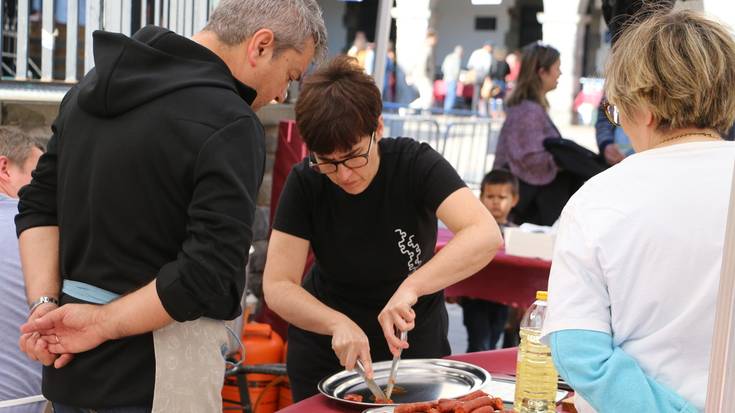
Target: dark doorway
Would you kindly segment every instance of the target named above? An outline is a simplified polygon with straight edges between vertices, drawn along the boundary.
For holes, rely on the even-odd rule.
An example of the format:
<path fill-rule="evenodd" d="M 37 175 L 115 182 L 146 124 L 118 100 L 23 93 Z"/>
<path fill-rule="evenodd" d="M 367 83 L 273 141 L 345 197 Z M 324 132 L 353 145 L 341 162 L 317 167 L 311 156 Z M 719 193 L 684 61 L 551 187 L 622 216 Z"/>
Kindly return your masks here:
<path fill-rule="evenodd" d="M 347 2 L 343 18 L 343 22 L 346 32 L 347 37 L 344 50 L 341 52 L 346 53 L 353 43 L 356 33 L 360 31 L 365 33 L 368 42 L 375 42 L 376 31 L 377 29 L 376 24 L 378 17 L 379 0 L 366 0 L 359 2 Z M 389 37 L 390 41 L 395 42 L 396 34 L 396 24 L 394 19 L 391 19 L 391 25 Z"/>
<path fill-rule="evenodd" d="M 542 27 L 537 18 L 537 14 L 543 11 L 543 6 L 527 5 L 520 6 L 520 31 L 519 46 L 522 47 L 531 43 L 542 39 Z"/>
<path fill-rule="evenodd" d="M 346 49 L 342 52 L 346 52 L 352 44 L 356 33 L 360 31 L 364 32 L 368 41 L 375 42 L 376 27 L 376 23 L 378 12 L 379 0 L 365 0 L 360 2 L 348 2 L 346 5 L 343 21 L 347 36 L 346 43 Z"/>

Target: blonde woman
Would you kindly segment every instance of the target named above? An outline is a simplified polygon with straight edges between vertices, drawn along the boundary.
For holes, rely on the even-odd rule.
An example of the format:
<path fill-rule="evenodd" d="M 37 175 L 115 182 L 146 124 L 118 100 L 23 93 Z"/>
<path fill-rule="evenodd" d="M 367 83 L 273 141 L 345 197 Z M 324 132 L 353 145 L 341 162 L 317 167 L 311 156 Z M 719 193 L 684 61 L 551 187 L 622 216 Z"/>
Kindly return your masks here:
<path fill-rule="evenodd" d="M 722 141 L 721 135 L 735 120 L 735 44 L 729 30 L 691 10 L 657 14 L 626 29 L 613 48 L 606 74 L 606 114 L 628 134 L 636 153 L 588 181 L 571 199 L 562 213 L 549 285 L 549 309 L 543 336 L 550 344 L 558 372 L 577 392 L 577 407 L 579 412 L 692 412 L 704 409 L 709 359 L 731 181 L 735 159 L 735 143 Z"/>

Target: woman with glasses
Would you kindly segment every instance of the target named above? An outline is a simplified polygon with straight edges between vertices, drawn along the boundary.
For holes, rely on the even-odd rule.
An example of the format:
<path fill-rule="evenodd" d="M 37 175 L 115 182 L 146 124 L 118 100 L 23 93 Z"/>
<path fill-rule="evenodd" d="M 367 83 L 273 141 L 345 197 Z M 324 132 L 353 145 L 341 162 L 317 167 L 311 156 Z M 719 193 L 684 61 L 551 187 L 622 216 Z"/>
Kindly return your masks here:
<path fill-rule="evenodd" d="M 448 355 L 447 316 L 442 292 L 444 288 L 476 272 L 487 264 L 501 244 L 500 232 L 492 217 L 446 161 L 428 145 L 404 138 L 383 138 L 381 95 L 372 78 L 364 73 L 349 57 L 339 57 L 305 79 L 296 108 L 297 123 L 310 155 L 292 169 L 281 196 L 273 225 L 264 275 L 264 293 L 268 305 L 289 323 L 287 366 L 294 399 L 300 400 L 317 393 L 317 382 L 343 368 L 353 369 L 359 359 L 370 374 L 372 361 L 387 360 L 402 350 L 402 358 L 433 358 Z M 434 256 L 437 233 L 437 217 L 456 235 L 444 248 Z M 315 255 L 315 262 L 302 283 L 301 278 L 310 247 Z M 408 340 L 399 340 L 399 332 L 408 331 Z"/>
<path fill-rule="evenodd" d="M 549 105 L 545 95 L 556 88 L 560 74 L 560 53 L 551 46 L 541 43 L 534 43 L 523 47 L 520 71 L 515 87 L 506 100 L 506 117 L 500 133 L 493 169 L 507 169 L 520 179 L 519 202 L 513 211 L 513 220 L 518 224 L 526 222 L 542 225 L 552 225 L 558 217 L 564 205 L 573 191 L 572 175 L 560 171 L 551 153 L 544 148 L 543 140 L 547 138 L 561 138 L 560 133 L 547 113 Z"/>
<path fill-rule="evenodd" d="M 575 389 L 578 412 L 692 412 L 704 410 L 715 314 L 735 156 L 735 143 L 723 141 L 721 136 L 735 120 L 735 45 L 730 30 L 692 11 L 657 12 L 630 25 L 613 46 L 606 71 L 605 93 L 609 101 L 604 106 L 610 122 L 624 129 L 636 152 L 588 181 L 570 200 L 561 214 L 549 284 L 549 306 L 544 325 L 544 340 L 550 343 L 558 373 Z"/>

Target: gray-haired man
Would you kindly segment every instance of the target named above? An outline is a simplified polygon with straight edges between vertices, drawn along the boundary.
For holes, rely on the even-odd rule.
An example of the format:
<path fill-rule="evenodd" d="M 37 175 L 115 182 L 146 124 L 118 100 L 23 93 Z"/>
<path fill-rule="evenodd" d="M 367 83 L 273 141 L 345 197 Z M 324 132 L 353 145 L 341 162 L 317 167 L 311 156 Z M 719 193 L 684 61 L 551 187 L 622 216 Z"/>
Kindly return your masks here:
<path fill-rule="evenodd" d="M 131 39 L 118 34 L 97 32 L 94 36 L 95 68 L 64 98 L 47 154 L 42 157 L 32 182 L 21 194 L 17 224 L 29 303 L 35 308 L 23 330 L 22 349 L 48 366 L 44 370 L 44 392 L 59 413 L 92 410 L 99 412 L 178 411 L 213 411 L 222 408 L 219 395 L 224 367 L 219 350 L 226 336 L 220 321 L 238 316 L 244 283 L 244 265 L 251 240 L 255 200 L 263 175 L 265 146 L 262 126 L 253 112 L 272 101 L 283 101 L 288 83 L 301 77 L 314 57 L 325 54 L 326 35 L 321 12 L 315 0 L 221 0 L 205 29 L 190 40 L 158 27 L 145 27 Z M 55 308 L 57 299 L 62 306 L 38 318 L 39 313 Z"/>
<path fill-rule="evenodd" d="M 44 150 L 38 142 L 19 130 L 9 127 L 0 127 L 0 315 L 0 346 L 3 350 L 3 355 L 0 359 L 0 412 L 17 413 L 38 413 L 43 410 L 43 399 L 39 396 L 41 392 L 41 371 L 40 366 L 26 359 L 16 346 L 19 336 L 19 326 L 25 322 L 28 313 L 25 304 L 25 291 L 13 219 L 17 212 L 19 189 L 30 182 L 31 174 Z"/>

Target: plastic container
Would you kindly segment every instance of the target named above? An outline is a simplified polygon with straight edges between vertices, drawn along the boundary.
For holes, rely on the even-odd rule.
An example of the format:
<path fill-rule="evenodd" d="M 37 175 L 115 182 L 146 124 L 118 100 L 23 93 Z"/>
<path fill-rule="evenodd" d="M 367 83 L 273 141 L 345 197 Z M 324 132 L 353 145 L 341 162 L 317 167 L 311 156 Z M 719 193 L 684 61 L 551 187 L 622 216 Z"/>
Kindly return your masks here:
<path fill-rule="evenodd" d="M 286 407 L 290 406 L 293 402 L 292 394 L 290 385 L 287 376 L 284 381 L 280 386 L 279 395 L 278 410 L 284 409 Z M 284 347 L 282 362 L 286 363 L 287 354 L 288 346 L 287 342 Z"/>
<path fill-rule="evenodd" d="M 555 399 L 558 382 L 558 376 L 551 355 L 551 349 L 539 341 L 547 307 L 547 291 L 537 291 L 536 300 L 526 312 L 520 326 L 520 344 L 517 361 L 517 371 L 514 407 L 514 411 L 518 413 L 546 413 L 556 412 Z"/>
<path fill-rule="evenodd" d="M 281 337 L 267 324 L 257 323 L 248 323 L 244 326 L 242 339 L 246 354 L 245 361 L 246 365 L 281 362 L 284 348 L 284 343 Z M 247 374 L 248 392 L 254 413 L 273 413 L 278 409 L 280 384 L 283 379 L 273 375 L 261 374 Z M 240 402 L 240 395 L 237 380 L 229 377 L 225 382 L 222 393 L 224 399 Z M 224 409 L 238 407 L 237 404 L 224 402 Z"/>

